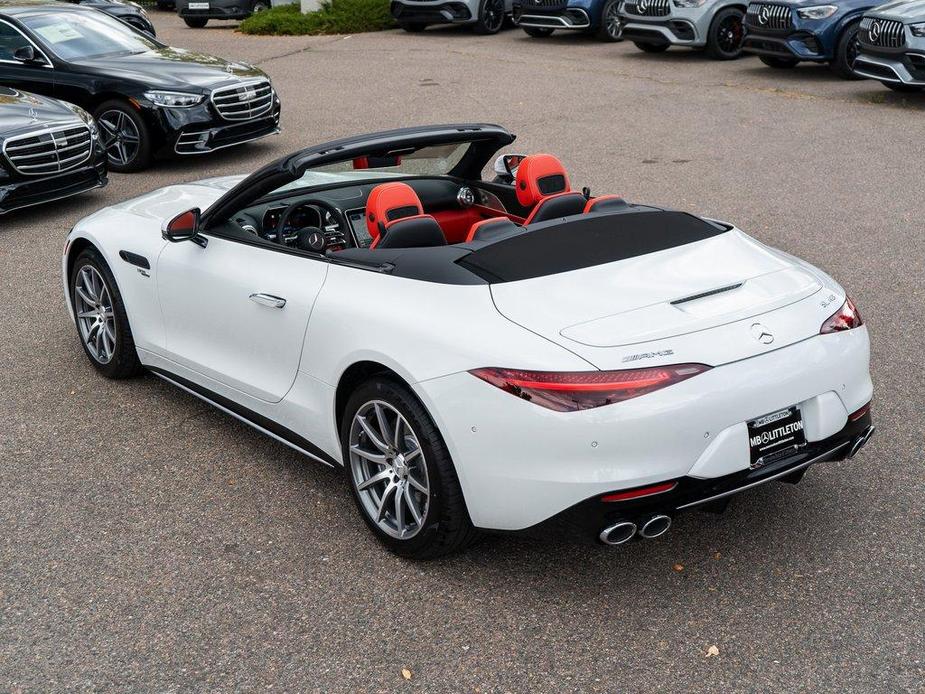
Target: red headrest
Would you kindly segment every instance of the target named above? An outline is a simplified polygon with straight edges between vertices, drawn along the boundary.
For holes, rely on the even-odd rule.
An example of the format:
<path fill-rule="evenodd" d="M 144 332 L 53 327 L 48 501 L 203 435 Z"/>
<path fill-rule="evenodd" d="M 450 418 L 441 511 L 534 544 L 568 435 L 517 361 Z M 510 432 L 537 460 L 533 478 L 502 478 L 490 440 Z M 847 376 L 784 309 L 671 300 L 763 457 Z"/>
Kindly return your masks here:
<path fill-rule="evenodd" d="M 391 182 L 376 186 L 369 195 L 366 206 L 366 220 L 368 231 L 374 241 L 384 229 L 397 220 L 423 214 L 423 210 L 420 200 L 414 190 L 407 183 L 397 182 Z"/>
<path fill-rule="evenodd" d="M 570 184 L 568 176 L 561 162 L 554 156 L 547 154 L 537 154 L 525 157 L 518 167 L 515 180 L 516 192 L 519 203 L 525 207 L 531 207 L 543 198 L 551 195 L 570 191 Z"/>

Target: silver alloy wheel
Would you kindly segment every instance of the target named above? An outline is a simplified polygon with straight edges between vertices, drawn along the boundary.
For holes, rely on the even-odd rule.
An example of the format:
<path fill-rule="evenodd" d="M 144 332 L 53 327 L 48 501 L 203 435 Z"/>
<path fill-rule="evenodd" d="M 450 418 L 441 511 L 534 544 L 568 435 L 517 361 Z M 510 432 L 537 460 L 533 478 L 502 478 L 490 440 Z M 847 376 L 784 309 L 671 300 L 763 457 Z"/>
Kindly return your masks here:
<path fill-rule="evenodd" d="M 612 38 L 619 38 L 622 32 L 622 25 L 619 13 L 619 2 L 614 1 L 607 6 L 603 20 L 607 34 Z"/>
<path fill-rule="evenodd" d="M 131 118 L 122 111 L 117 109 L 112 109 L 101 114 L 97 120 L 103 135 L 103 144 L 109 159 L 114 164 L 124 166 L 131 162 L 137 154 L 140 147 L 140 134 L 136 125 Z"/>
<path fill-rule="evenodd" d="M 80 333 L 86 347 L 95 360 L 101 364 L 109 363 L 115 351 L 116 343 L 115 322 L 112 303 L 109 290 L 100 273 L 92 265 L 84 265 L 79 271 L 75 279 L 74 292 L 74 306 Z"/>
<path fill-rule="evenodd" d="M 411 539 L 420 531 L 426 521 L 429 505 L 429 481 L 425 459 L 418 438 L 407 420 L 395 407 L 384 401 L 376 400 L 365 403 L 354 415 L 349 435 L 349 458 L 353 483 L 365 512 L 379 528 L 392 537 L 403 540 Z"/>

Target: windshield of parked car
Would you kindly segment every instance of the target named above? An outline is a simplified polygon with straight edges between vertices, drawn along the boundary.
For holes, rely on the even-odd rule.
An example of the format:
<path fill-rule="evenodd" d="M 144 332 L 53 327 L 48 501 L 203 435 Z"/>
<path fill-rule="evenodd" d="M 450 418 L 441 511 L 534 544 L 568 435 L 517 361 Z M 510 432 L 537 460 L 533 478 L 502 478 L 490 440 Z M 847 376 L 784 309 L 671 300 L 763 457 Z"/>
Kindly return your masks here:
<path fill-rule="evenodd" d="M 307 169 L 301 177 L 277 189 L 274 193 L 338 182 L 385 179 L 418 175 L 425 176 L 436 176 L 445 175 L 454 169 L 471 146 L 469 142 L 424 147 L 416 149 L 374 153 Z"/>
<path fill-rule="evenodd" d="M 37 36 L 40 41 L 53 53 L 62 59 L 69 61 L 120 55 L 138 54 L 160 48 L 161 44 L 133 30 L 121 22 L 98 11 L 80 12 L 38 13 L 21 17 L 20 21 Z"/>

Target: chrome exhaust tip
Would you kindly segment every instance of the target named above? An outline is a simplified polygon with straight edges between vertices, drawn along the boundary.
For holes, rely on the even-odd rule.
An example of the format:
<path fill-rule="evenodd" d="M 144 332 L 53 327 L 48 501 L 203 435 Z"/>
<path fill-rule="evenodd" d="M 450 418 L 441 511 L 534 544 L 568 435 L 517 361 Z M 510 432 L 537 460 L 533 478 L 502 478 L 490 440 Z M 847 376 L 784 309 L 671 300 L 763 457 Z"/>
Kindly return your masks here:
<path fill-rule="evenodd" d="M 867 443 L 875 432 L 876 429 L 872 424 L 861 434 L 854 441 L 846 457 L 849 460 L 855 456 Z"/>
<path fill-rule="evenodd" d="M 643 538 L 652 539 L 659 537 L 667 532 L 671 525 L 671 517 L 664 515 L 657 515 L 648 519 L 642 526 L 639 533 Z"/>
<path fill-rule="evenodd" d="M 635 523 L 628 521 L 621 521 L 601 531 L 599 538 L 603 543 L 614 546 L 624 544 L 633 538 L 637 531 L 637 527 Z"/>

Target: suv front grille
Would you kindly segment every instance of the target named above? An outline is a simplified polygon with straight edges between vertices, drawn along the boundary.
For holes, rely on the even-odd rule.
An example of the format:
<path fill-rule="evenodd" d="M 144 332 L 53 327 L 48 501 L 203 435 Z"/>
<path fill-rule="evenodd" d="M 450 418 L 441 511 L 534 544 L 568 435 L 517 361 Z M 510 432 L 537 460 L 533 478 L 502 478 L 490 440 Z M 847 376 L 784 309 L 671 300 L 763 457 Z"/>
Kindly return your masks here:
<path fill-rule="evenodd" d="M 760 3 L 753 3 L 748 6 L 746 14 L 746 26 L 760 31 L 789 31 L 792 26 L 792 13 L 790 8 L 780 5 Z"/>
<path fill-rule="evenodd" d="M 211 99 L 218 113 L 227 120 L 250 120 L 267 114 L 271 111 L 273 103 L 273 90 L 268 80 L 261 80 L 238 85 L 217 89 L 213 91 Z"/>
<path fill-rule="evenodd" d="M 634 0 L 626 2 L 623 10 L 629 14 L 634 14 L 640 16 L 650 16 L 655 17 L 668 16 L 670 12 L 669 0 Z"/>
<path fill-rule="evenodd" d="M 3 152 L 16 172 L 21 174 L 34 176 L 60 173 L 79 166 L 90 158 L 92 150 L 92 139 L 89 127 L 83 123 L 55 127 L 11 137 L 4 142 Z"/>
<path fill-rule="evenodd" d="M 875 47 L 892 48 L 902 48 L 905 44 L 905 38 L 904 25 L 898 21 L 868 17 L 864 17 L 860 25 L 859 38 L 861 42 Z"/>

